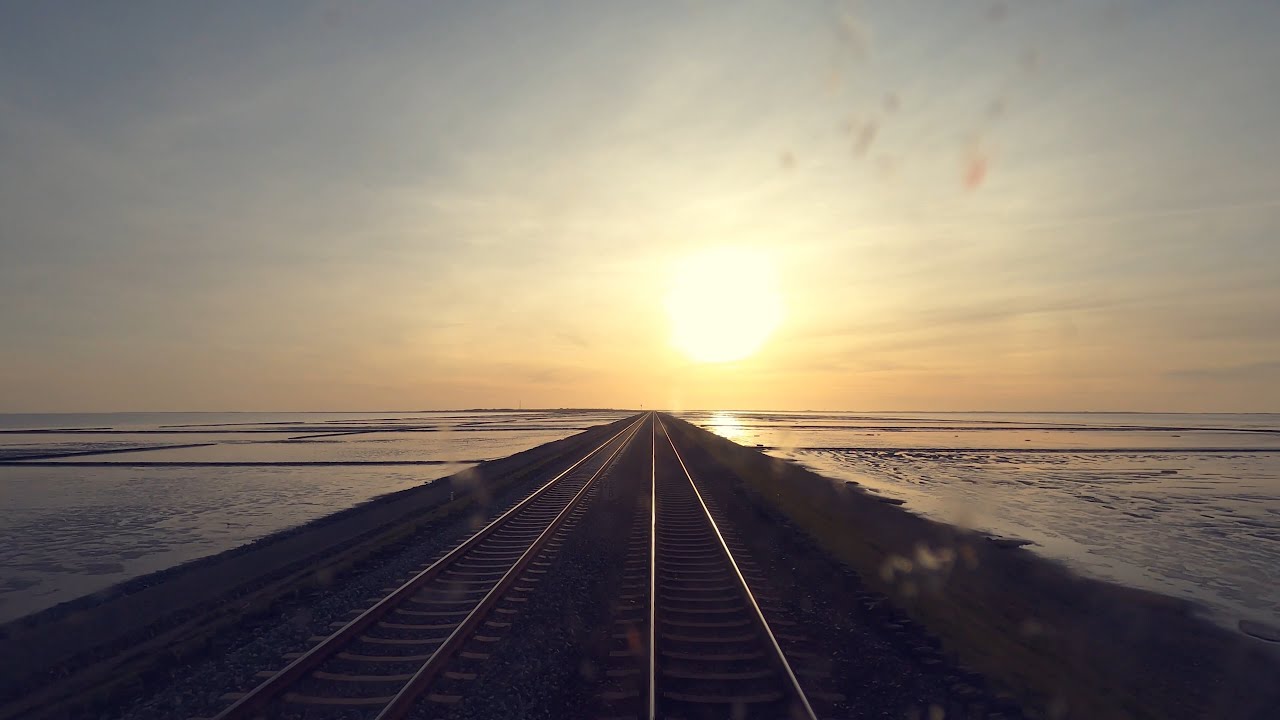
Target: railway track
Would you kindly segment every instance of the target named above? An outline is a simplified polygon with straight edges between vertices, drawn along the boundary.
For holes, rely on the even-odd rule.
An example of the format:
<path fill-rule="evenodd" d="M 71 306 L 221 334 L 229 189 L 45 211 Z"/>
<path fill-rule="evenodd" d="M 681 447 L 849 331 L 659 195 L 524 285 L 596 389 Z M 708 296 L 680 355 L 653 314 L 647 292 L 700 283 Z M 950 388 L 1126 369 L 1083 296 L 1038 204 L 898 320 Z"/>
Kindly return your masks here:
<path fill-rule="evenodd" d="M 486 652 L 474 648 L 496 641 L 543 570 L 535 566 L 541 553 L 557 545 L 556 534 L 583 511 L 584 501 L 649 417 L 645 415 L 588 453 L 584 457 L 397 588 L 244 695 L 216 716 L 215 720 L 234 720 L 265 717 L 316 718 L 358 717 L 385 720 L 406 717 L 419 702 L 429 699 L 445 704 L 457 701 L 458 695 L 432 691 L 441 683 L 466 683 L 474 674 L 448 671 L 453 660 L 482 659 Z"/>
<path fill-rule="evenodd" d="M 629 541 L 630 553 L 614 615 L 613 641 L 599 715 L 611 718 L 818 718 L 815 702 L 825 715 L 843 712 L 843 696 L 823 691 L 823 658 L 807 649 L 812 644 L 768 595 L 768 579 L 757 569 L 730 528 L 722 527 L 713 499 L 703 494 L 661 421 L 654 417 L 651 426 L 650 514 L 633 525 Z"/>

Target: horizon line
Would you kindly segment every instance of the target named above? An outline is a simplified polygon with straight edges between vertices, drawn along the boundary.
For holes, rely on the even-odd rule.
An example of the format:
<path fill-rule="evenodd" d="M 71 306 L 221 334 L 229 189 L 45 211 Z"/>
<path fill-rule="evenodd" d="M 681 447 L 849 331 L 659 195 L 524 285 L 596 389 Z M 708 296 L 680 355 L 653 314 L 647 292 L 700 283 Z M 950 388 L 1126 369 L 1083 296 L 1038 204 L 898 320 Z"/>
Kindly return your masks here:
<path fill-rule="evenodd" d="M 1183 415 L 1215 414 L 1222 415 L 1267 415 L 1280 414 L 1280 410 L 1253 411 L 1249 410 L 1203 410 L 1191 411 L 1126 409 L 1122 410 L 990 410 L 968 409 L 962 410 L 918 409 L 797 409 L 751 408 L 688 408 L 677 410 L 666 408 L 637 408 L 594 406 L 579 407 L 565 406 L 548 407 L 479 407 L 427 409 L 322 410 L 141 410 L 39 411 L 0 411 L 0 415 L 93 415 L 170 414 L 418 414 L 454 412 L 608 411 L 617 412 L 645 412 L 651 410 L 672 413 L 707 412 L 835 413 L 970 414 L 1148 414 Z"/>

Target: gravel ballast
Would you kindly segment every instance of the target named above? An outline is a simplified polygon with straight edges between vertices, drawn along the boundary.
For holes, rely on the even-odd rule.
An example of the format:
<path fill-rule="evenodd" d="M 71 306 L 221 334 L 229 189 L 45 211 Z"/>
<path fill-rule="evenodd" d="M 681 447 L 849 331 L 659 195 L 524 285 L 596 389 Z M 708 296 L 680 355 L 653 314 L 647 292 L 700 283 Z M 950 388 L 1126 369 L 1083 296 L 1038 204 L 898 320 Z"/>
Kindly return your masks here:
<path fill-rule="evenodd" d="M 590 717 L 600 668 L 594 661 L 598 649 L 606 647 L 610 626 L 607 620 L 626 555 L 626 540 L 634 513 L 647 511 L 647 494 L 639 492 L 647 475 L 649 443 L 646 430 L 642 430 L 618 459 L 572 529 L 566 533 L 563 545 L 555 552 L 536 592 L 532 593 L 487 662 L 472 669 L 479 674 L 461 701 L 451 707 L 424 703 L 415 717 L 478 720 L 485 718 L 561 718 Z"/>

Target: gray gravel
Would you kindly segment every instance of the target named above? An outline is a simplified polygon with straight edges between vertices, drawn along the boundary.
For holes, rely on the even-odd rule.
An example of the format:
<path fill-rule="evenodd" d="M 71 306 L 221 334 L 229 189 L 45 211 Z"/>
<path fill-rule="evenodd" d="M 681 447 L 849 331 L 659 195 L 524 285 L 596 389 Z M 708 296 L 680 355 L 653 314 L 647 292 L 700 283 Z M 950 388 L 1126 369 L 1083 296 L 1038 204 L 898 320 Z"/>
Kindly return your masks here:
<path fill-rule="evenodd" d="M 595 661 L 608 654 L 611 608 L 624 564 L 634 512 L 646 512 L 648 443 L 634 443 L 593 495 L 586 509 L 561 533 L 562 543 L 545 557 L 550 561 L 537 586 L 518 607 L 510 628 L 496 632 L 497 642 L 467 648 L 490 653 L 489 660 L 459 660 L 454 670 L 476 673 L 478 677 L 443 691 L 463 695 L 459 703 L 422 703 L 418 718 L 556 718 L 588 716 L 597 706 L 601 669 Z M 856 575 L 827 558 L 782 519 L 757 509 L 744 497 L 717 482 L 717 503 L 768 577 L 785 609 L 831 657 L 836 678 L 829 689 L 845 693 L 852 701 L 840 710 L 848 717 L 930 717 L 933 710 L 945 710 L 945 717 L 982 717 L 999 708 L 980 678 L 953 667 L 935 649 L 936 643 L 878 596 L 865 590 Z M 343 579 L 326 592 L 299 597 L 211 651 L 205 659 L 176 668 L 133 703 L 103 717 L 143 720 L 213 715 L 228 704 L 221 695 L 255 686 L 257 670 L 281 668 L 283 652 L 306 650 L 309 636 L 329 634 L 331 622 L 349 620 L 351 613 L 458 542 L 474 529 L 476 519 L 464 518 L 436 524 L 361 573 Z M 527 486 L 499 498 L 504 510 L 529 491 Z M 1019 717 L 1012 709 L 997 717 Z"/>
<path fill-rule="evenodd" d="M 831 681 L 821 683 L 821 690 L 843 693 L 847 699 L 836 712 L 848 718 L 929 718 L 940 712 L 947 718 L 1021 718 L 1017 705 L 997 698 L 982 676 L 955 666 L 938 648 L 940 643 L 893 605 L 885 596 L 868 590 L 856 573 L 826 555 L 807 536 L 778 513 L 758 507 L 725 472 L 699 451 L 691 450 L 684 456 L 702 491 L 714 495 L 718 518 L 728 535 L 742 542 L 764 575 L 788 618 L 798 622 L 821 656 L 830 660 Z"/>
<path fill-rule="evenodd" d="M 648 460 L 649 442 L 634 442 L 608 477 L 602 479 L 598 493 L 552 558 L 537 592 L 530 594 L 508 631 L 491 651 L 491 659 L 468 669 L 479 674 L 459 703 L 449 706 L 424 703 L 415 717 L 478 720 L 482 718 L 565 718 L 588 717 L 595 701 L 600 670 L 590 661 L 608 642 L 610 608 L 623 566 L 633 512 L 645 510 L 637 507 L 636 478 L 647 478 L 647 472 L 634 471 Z"/>
<path fill-rule="evenodd" d="M 954 667 L 936 648 L 937 642 L 889 604 L 885 597 L 866 590 L 856 575 L 825 556 L 785 520 L 756 508 L 748 499 L 718 483 L 713 490 L 734 535 L 747 544 L 753 558 L 768 579 L 769 592 L 780 600 L 783 616 L 794 621 L 813 642 L 804 648 L 830 659 L 831 679 L 812 689 L 843 693 L 848 700 L 833 709 L 833 717 L 870 718 L 952 718 L 1018 718 L 1017 709 L 995 700 L 981 677 Z M 647 482 L 615 484 L 612 497 L 593 504 L 552 561 L 538 592 L 533 593 L 488 660 L 464 668 L 480 677 L 458 691 L 464 698 L 455 705 L 424 704 L 416 717 L 448 719 L 589 717 L 599 706 L 600 658 L 607 655 L 610 613 L 625 559 L 633 512 L 646 512 Z M 635 476 L 647 481 L 647 446 L 630 460 L 645 467 Z"/>
<path fill-rule="evenodd" d="M 386 594 L 383 588 L 398 584 L 465 538 L 481 523 L 499 515 L 529 493 L 535 485 L 523 484 L 498 496 L 484 517 L 473 515 L 432 523 L 397 548 L 387 550 L 384 555 L 364 564 L 364 569 L 336 580 L 326 591 L 314 591 L 280 603 L 272 613 L 245 626 L 209 650 L 203 658 L 192 663 L 177 665 L 163 676 L 150 679 L 147 687 L 128 703 L 99 717 L 126 720 L 152 720 L 212 716 L 230 704 L 221 698 L 225 693 L 246 691 L 262 681 L 254 676 L 258 671 L 279 669 L 287 663 L 282 654 L 309 649 L 309 637 L 331 634 L 330 623 L 351 620 L 354 610 L 369 607 L 368 599 Z"/>

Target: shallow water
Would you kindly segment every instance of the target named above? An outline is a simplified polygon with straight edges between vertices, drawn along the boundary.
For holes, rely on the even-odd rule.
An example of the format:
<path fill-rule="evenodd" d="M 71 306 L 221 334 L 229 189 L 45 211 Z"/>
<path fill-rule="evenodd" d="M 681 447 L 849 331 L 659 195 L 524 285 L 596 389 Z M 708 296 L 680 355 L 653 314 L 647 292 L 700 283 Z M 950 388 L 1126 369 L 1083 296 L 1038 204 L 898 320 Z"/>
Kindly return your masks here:
<path fill-rule="evenodd" d="M 226 550 L 385 494 L 433 481 L 483 460 L 502 457 L 622 416 L 617 413 L 504 412 L 452 413 L 406 414 L 168 414 L 0 416 L 0 621 L 16 618 L 147 573 Z M 199 445 L 195 447 L 104 452 L 175 445 Z M 205 463 L 256 463 L 248 466 L 201 466 Z M 11 458 L 40 456 L 39 466 Z M 342 463 L 330 466 L 303 465 L 316 462 Z M 66 431 L 78 428 L 101 428 L 86 432 Z M 51 428 L 61 432 L 24 432 Z"/>
<path fill-rule="evenodd" d="M 770 454 L 790 459 L 826 475 L 856 481 L 872 491 L 905 501 L 908 510 L 1003 537 L 1032 541 L 1029 548 L 1086 574 L 1192 600 L 1204 606 L 1215 620 L 1234 628 L 1241 619 L 1280 625 L 1280 451 L 1280 415 L 1001 414 L 686 413 L 686 418 L 739 443 L 767 447 Z"/>

